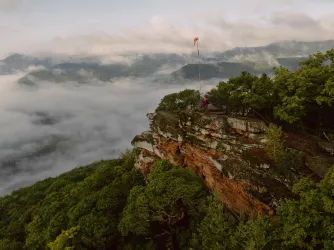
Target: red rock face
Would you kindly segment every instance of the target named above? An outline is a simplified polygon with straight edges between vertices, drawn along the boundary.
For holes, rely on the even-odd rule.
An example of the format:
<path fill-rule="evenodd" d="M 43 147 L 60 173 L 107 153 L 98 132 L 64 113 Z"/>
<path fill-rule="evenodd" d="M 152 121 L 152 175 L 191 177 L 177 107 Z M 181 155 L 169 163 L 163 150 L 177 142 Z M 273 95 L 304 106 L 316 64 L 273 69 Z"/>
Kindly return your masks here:
<path fill-rule="evenodd" d="M 258 213 L 265 214 L 274 214 L 277 203 L 281 198 L 290 197 L 292 184 L 301 177 L 301 172 L 289 168 L 283 169 L 277 169 L 268 158 L 263 148 L 263 142 L 266 126 L 262 121 L 243 118 L 186 113 L 179 115 L 163 112 L 148 115 L 150 120 L 151 130 L 133 138 L 132 145 L 142 149 L 136 165 L 146 176 L 156 160 L 162 158 L 167 159 L 175 165 L 189 168 L 204 179 L 206 184 L 209 189 L 218 191 L 221 202 L 231 211 L 236 214 L 243 213 L 250 217 L 256 217 Z M 309 154 L 307 150 L 315 148 L 316 143 L 308 138 L 285 134 L 286 141 L 291 147 Z M 319 156 L 318 152 L 313 150 L 311 156 Z"/>
<path fill-rule="evenodd" d="M 265 214 L 271 213 L 270 207 L 244 191 L 250 186 L 245 180 L 234 180 L 222 174 L 211 161 L 210 158 L 218 158 L 224 156 L 224 153 L 219 153 L 215 150 L 204 150 L 189 143 L 180 143 L 167 140 L 160 136 L 160 143 L 159 145 L 161 149 L 165 154 L 165 158 L 172 162 L 173 164 L 190 168 L 197 174 L 203 177 L 208 188 L 212 190 L 217 188 L 221 202 L 231 210 L 237 213 L 243 213 L 251 217 L 256 217 L 258 213 Z M 177 150 L 181 150 L 182 154 L 177 154 Z"/>
<path fill-rule="evenodd" d="M 141 149 L 141 152 L 139 157 L 137 161 L 137 166 L 145 177 L 149 173 L 151 169 L 151 168 L 155 161 L 159 159 L 155 154 L 148 151 L 149 150 Z"/>

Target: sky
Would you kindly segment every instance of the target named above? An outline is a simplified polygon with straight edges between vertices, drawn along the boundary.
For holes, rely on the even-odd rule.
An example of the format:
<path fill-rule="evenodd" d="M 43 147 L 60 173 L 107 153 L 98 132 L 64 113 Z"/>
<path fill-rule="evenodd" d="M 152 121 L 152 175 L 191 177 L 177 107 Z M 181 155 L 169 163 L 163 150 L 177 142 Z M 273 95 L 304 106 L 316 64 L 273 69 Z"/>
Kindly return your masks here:
<path fill-rule="evenodd" d="M 39 53 L 46 52 L 72 54 L 114 54 L 126 52 L 164 52 L 187 53 L 193 50 L 193 37 L 198 36 L 200 40 L 200 48 L 205 52 L 224 50 L 238 46 L 255 46 L 264 45 L 277 40 L 321 40 L 334 38 L 334 1 L 328 0 L 218 0 L 201 1 L 179 0 L 143 0 L 139 1 L 129 0 L 116 1 L 110 0 L 0 0 L 0 32 L 5 39 L 0 40 L 0 59 L 13 52 L 30 53 Z"/>

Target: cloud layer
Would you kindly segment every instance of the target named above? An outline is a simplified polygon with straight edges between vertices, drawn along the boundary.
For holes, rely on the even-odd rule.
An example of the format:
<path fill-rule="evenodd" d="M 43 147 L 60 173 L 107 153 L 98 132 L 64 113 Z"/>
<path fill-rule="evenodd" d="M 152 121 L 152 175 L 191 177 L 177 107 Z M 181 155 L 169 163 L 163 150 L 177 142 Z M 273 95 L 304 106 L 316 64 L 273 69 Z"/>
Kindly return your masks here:
<path fill-rule="evenodd" d="M 58 38 L 45 46 L 44 50 L 53 51 L 57 53 L 108 55 L 124 53 L 151 53 L 162 52 L 195 54 L 197 49 L 193 46 L 193 36 L 200 36 L 200 51 L 207 55 L 214 51 L 221 51 L 235 47 L 258 46 L 265 45 L 272 42 L 283 40 L 302 40 L 306 41 L 317 40 L 325 40 L 334 39 L 334 16 L 323 16 L 319 18 L 314 18 L 304 13 L 292 13 L 276 12 L 268 16 L 264 16 L 261 18 L 238 20 L 233 20 L 223 15 L 214 15 L 204 16 L 194 21 L 190 26 L 174 23 L 169 20 L 162 17 L 155 17 L 149 22 L 143 26 L 132 29 L 124 30 L 123 33 L 116 35 L 111 35 L 107 33 L 100 33 L 78 36 Z"/>
<path fill-rule="evenodd" d="M 109 83 L 102 83 L 95 79 L 89 84 L 82 85 L 72 82 L 60 84 L 45 82 L 40 82 L 38 88 L 19 87 L 15 82 L 21 75 L 0 77 L 0 109 L 0 196 L 13 190 L 50 176 L 54 176 L 69 170 L 77 166 L 85 165 L 97 160 L 114 158 L 127 148 L 132 148 L 130 143 L 134 136 L 148 129 L 148 121 L 146 117 L 146 113 L 153 111 L 164 95 L 189 87 L 198 88 L 197 84 L 189 85 L 166 85 L 155 82 L 153 78 L 125 78 Z M 208 83 L 216 84 L 214 80 Z"/>
<path fill-rule="evenodd" d="M 140 10 L 131 18 L 124 13 L 124 19 L 116 20 L 112 19 L 113 12 L 106 16 L 90 14 L 72 15 L 66 12 L 61 12 L 67 5 L 62 0 L 59 9 L 60 13 L 53 13 L 52 7 L 57 1 L 50 1 L 50 6 L 43 4 L 46 16 L 40 8 L 40 13 L 29 14 L 39 1 L 11 0 L 0 0 L 0 10 L 14 9 L 22 5 L 23 18 L 17 13 L 16 18 L 4 15 L 4 19 L 0 18 L 0 22 L 7 24 L 0 26 L 0 32 L 5 33 L 9 38 L 0 42 L 0 55 L 21 51 L 26 53 L 47 52 L 70 54 L 117 55 L 124 53 L 148 53 L 163 52 L 195 54 L 196 50 L 193 45 L 193 38 L 198 35 L 200 39 L 200 49 L 205 55 L 213 51 L 222 51 L 233 47 L 260 46 L 279 40 L 319 40 L 334 39 L 334 3 L 329 0 L 316 1 L 310 0 L 275 0 L 271 1 L 259 0 L 211 1 L 205 4 L 201 3 L 195 5 L 190 1 L 185 1 L 176 9 L 177 0 L 172 0 L 165 3 L 155 4 L 153 9 L 160 12 L 154 14 L 149 11 L 144 12 L 149 16 L 141 16 Z M 77 9 L 78 13 L 83 12 L 90 6 L 87 2 L 83 2 Z M 142 8 L 146 8 L 150 4 L 149 1 L 143 1 Z M 101 1 L 98 8 L 102 10 L 106 1 Z M 122 12 L 126 10 L 123 2 Z M 140 22 L 131 22 L 140 18 Z M 68 2 L 68 7 L 74 8 Z M 58 18 L 60 14 L 63 18 Z"/>

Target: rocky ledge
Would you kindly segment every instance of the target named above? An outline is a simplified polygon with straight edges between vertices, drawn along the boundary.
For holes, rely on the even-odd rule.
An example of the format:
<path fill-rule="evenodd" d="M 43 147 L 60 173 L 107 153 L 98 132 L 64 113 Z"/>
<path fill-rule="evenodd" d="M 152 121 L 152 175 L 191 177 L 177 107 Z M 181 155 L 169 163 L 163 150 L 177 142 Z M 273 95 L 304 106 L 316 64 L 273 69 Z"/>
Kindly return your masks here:
<path fill-rule="evenodd" d="M 136 165 L 146 176 L 156 159 L 167 159 L 176 165 L 190 168 L 204 179 L 208 189 L 217 189 L 222 203 L 232 212 L 245 214 L 254 218 L 258 213 L 267 214 L 274 214 L 279 198 L 291 197 L 291 187 L 302 175 L 316 173 L 321 177 L 334 162 L 333 158 L 320 150 L 319 141 L 307 136 L 285 134 L 287 138 L 287 147 L 302 152 L 306 155 L 305 168 L 299 169 L 288 168 L 280 169 L 274 166 L 264 151 L 265 133 L 267 126 L 263 121 L 241 117 L 231 117 L 218 114 L 207 114 L 192 112 L 184 112 L 180 114 L 174 114 L 166 112 L 158 112 L 148 114 L 151 130 L 144 132 L 133 139 L 132 145 L 141 149 Z"/>

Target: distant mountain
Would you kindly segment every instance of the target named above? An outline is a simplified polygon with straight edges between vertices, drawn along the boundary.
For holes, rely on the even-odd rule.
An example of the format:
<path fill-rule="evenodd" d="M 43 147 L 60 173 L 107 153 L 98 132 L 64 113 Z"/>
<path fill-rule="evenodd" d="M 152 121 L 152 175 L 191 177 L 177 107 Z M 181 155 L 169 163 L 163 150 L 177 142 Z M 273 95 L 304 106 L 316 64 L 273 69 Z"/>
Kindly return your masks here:
<path fill-rule="evenodd" d="M 34 66 L 41 66 L 47 68 L 52 66 L 52 58 L 46 58 L 40 59 L 23 55 L 19 54 L 13 54 L 2 60 L 0 62 L 0 75 L 11 74 L 15 73 L 19 71 L 24 71 L 28 69 L 29 67 Z"/>
<path fill-rule="evenodd" d="M 204 58 L 200 64 L 200 68 L 201 80 L 217 77 L 222 78 L 228 78 L 239 75 L 244 70 L 248 71 L 253 74 L 259 74 L 266 73 L 270 75 L 273 73 L 273 67 L 283 66 L 291 71 L 297 70 L 301 61 L 307 59 L 308 55 L 313 54 L 319 51 L 324 52 L 334 48 L 334 40 L 329 40 L 325 41 L 315 41 L 311 42 L 297 41 L 285 41 L 272 43 L 266 46 L 252 47 L 239 47 L 215 54 L 209 58 Z M 188 64 L 171 74 L 175 77 L 182 77 L 188 79 L 198 79 L 198 65 L 194 64 Z"/>
<path fill-rule="evenodd" d="M 318 51 L 324 52 L 333 48 L 334 48 L 334 40 L 318 41 L 305 42 L 305 41 L 293 41 L 286 41 L 276 42 L 269 44 L 265 46 L 253 47 L 239 47 L 216 54 L 216 57 L 221 60 L 234 61 L 239 61 L 246 60 L 251 57 L 255 55 L 260 55 L 265 59 L 283 57 L 304 57 L 317 52 Z"/>
<path fill-rule="evenodd" d="M 114 63 L 108 64 L 102 63 L 102 58 L 100 62 L 67 62 L 58 64 L 52 67 L 31 72 L 19 80 L 19 83 L 29 85 L 34 85 L 38 80 L 56 82 L 75 81 L 79 83 L 86 83 L 91 81 L 91 79 L 97 79 L 101 81 L 109 81 L 114 78 L 125 77 L 141 77 L 150 75 L 158 71 L 166 64 L 170 67 L 174 67 L 177 65 L 182 65 L 185 63 L 185 59 L 181 56 L 176 54 L 154 54 L 150 55 L 138 55 L 129 63 Z"/>
<path fill-rule="evenodd" d="M 273 74 L 273 66 L 282 66 L 290 70 L 290 71 L 294 71 L 298 69 L 299 65 L 298 63 L 307 58 L 301 57 L 297 58 L 277 58 L 278 65 L 271 66 L 263 63 L 262 68 L 259 62 L 247 62 L 243 63 L 233 62 L 223 62 L 212 64 L 188 64 L 184 66 L 178 70 L 172 73 L 172 76 L 176 78 L 182 78 L 192 80 L 198 79 L 199 69 L 200 71 L 200 76 L 201 80 L 206 80 L 212 78 L 219 78 L 224 79 L 237 76 L 243 71 L 247 71 L 252 74 L 259 75 L 265 73 L 269 75 Z"/>
<path fill-rule="evenodd" d="M 21 70 L 25 70 L 32 66 L 40 66 L 44 67 L 33 71 L 18 81 L 23 84 L 33 85 L 40 80 L 55 82 L 74 81 L 81 83 L 91 82 L 93 78 L 102 81 L 112 81 L 113 78 L 124 77 L 139 77 L 148 76 L 154 74 L 170 74 L 171 78 L 198 79 L 198 66 L 197 61 L 200 61 L 200 67 L 201 79 L 220 78 L 227 78 L 238 75 L 241 71 L 245 70 L 255 74 L 259 74 L 263 73 L 272 74 L 274 66 L 282 66 L 294 71 L 298 69 L 299 62 L 306 59 L 308 55 L 321 51 L 324 52 L 334 47 L 334 40 L 329 40 L 325 41 L 315 41 L 311 42 L 295 41 L 285 41 L 272 43 L 265 46 L 236 48 L 222 52 L 212 53 L 207 58 L 202 55 L 200 58 L 192 55 L 165 54 L 161 53 L 122 55 L 119 56 L 119 61 L 112 61 L 108 62 L 105 57 L 59 57 L 51 56 L 39 59 L 18 54 L 12 55 L 0 62 L 0 74 L 10 74 Z"/>
<path fill-rule="evenodd" d="M 201 80 L 206 80 L 212 78 L 228 78 L 236 76 L 240 74 L 244 70 L 248 71 L 254 74 L 260 74 L 261 72 L 256 70 L 250 66 L 241 63 L 227 62 L 223 62 L 216 64 L 189 64 L 184 66 L 178 70 L 172 73 L 172 76 L 177 77 L 181 77 L 187 79 L 194 80 L 198 79 L 198 73 L 200 69 L 200 76 Z"/>

